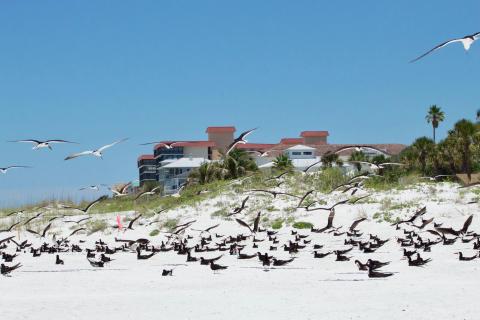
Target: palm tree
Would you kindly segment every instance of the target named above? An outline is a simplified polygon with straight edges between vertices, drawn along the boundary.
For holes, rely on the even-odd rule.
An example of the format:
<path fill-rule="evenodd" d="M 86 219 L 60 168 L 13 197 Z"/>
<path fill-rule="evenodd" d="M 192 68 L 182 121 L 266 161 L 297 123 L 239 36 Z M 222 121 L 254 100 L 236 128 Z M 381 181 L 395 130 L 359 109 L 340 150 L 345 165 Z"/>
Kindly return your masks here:
<path fill-rule="evenodd" d="M 273 161 L 274 165 L 273 168 L 278 169 L 276 170 L 284 171 L 288 170 L 289 171 L 293 169 L 293 164 L 291 160 L 289 159 L 287 155 L 283 154 L 282 154 L 278 156 L 277 156 L 275 160 Z"/>
<path fill-rule="evenodd" d="M 433 132 L 433 140 L 435 143 L 436 139 L 436 130 L 438 127 L 440 122 L 444 121 L 445 117 L 444 113 L 440 108 L 435 105 L 432 105 L 429 110 L 426 116 L 426 119 L 427 123 L 431 123 L 432 124 Z"/>
<path fill-rule="evenodd" d="M 248 172 L 258 171 L 258 168 L 256 164 L 248 153 L 243 150 L 239 149 L 235 149 L 227 155 L 223 155 L 223 167 L 227 172 L 226 178 L 231 179 L 235 179 L 245 175 Z"/>
<path fill-rule="evenodd" d="M 343 161 L 339 158 L 338 154 L 332 152 L 328 152 L 322 156 L 322 163 L 324 167 L 329 168 L 333 166 L 333 164 L 336 164 L 337 166 L 341 166 L 343 165 Z"/>
<path fill-rule="evenodd" d="M 190 182 L 195 182 L 199 184 L 206 184 L 212 182 L 216 180 L 220 180 L 224 179 L 224 178 L 227 173 L 225 169 L 221 167 L 218 163 L 203 163 L 200 167 L 190 173 L 189 178 Z"/>
<path fill-rule="evenodd" d="M 431 139 L 427 137 L 420 137 L 414 141 L 411 147 L 413 152 L 413 156 L 417 159 L 416 160 L 420 165 L 421 170 L 423 174 L 427 174 L 427 161 L 432 155 L 435 149 L 435 142 Z"/>
<path fill-rule="evenodd" d="M 458 152 L 456 150 L 458 149 L 454 130 L 450 130 L 447 137 L 443 140 L 437 145 L 437 149 L 438 157 L 440 162 L 444 168 L 448 169 L 447 171 L 451 174 L 455 174 L 457 171 L 457 163 L 458 155 L 457 157 Z"/>
<path fill-rule="evenodd" d="M 456 135 L 461 156 L 462 170 L 463 172 L 467 173 L 469 179 L 471 178 L 472 168 L 472 155 L 471 148 L 473 144 L 474 137 L 477 131 L 475 124 L 469 120 L 463 119 L 454 124 L 454 132 Z"/>
<path fill-rule="evenodd" d="M 349 161 L 358 161 L 362 162 L 363 161 L 367 161 L 367 156 L 361 151 L 356 151 L 352 153 L 349 158 Z M 355 163 L 355 165 L 357 169 L 357 171 L 360 171 L 362 166 L 361 167 L 361 163 Z"/>

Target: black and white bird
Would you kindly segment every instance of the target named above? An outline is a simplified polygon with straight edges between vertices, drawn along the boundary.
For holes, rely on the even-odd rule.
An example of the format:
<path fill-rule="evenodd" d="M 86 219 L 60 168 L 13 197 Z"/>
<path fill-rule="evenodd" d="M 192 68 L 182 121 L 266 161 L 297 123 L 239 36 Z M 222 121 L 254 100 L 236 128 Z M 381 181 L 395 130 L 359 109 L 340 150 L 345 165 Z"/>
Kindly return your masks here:
<path fill-rule="evenodd" d="M 126 139 L 119 140 L 110 144 L 103 146 L 102 147 L 95 150 L 89 150 L 78 153 L 72 154 L 66 157 L 65 160 L 69 160 L 74 159 L 78 157 L 89 155 L 90 155 L 103 159 L 103 152 L 107 149 L 127 140 L 128 140 L 128 138 L 124 138 Z"/>
<path fill-rule="evenodd" d="M 134 199 L 134 200 L 138 200 L 140 198 L 144 196 L 152 195 L 156 195 L 160 189 L 160 187 L 156 187 L 152 189 L 152 190 L 139 193 Z"/>
<path fill-rule="evenodd" d="M 32 150 L 35 150 L 47 148 L 51 150 L 53 150 L 51 144 L 78 144 L 78 143 L 70 141 L 58 139 L 44 140 L 45 141 L 33 139 L 26 139 L 24 140 L 18 140 L 10 141 L 8 142 L 21 143 L 32 143 L 33 145 Z"/>
<path fill-rule="evenodd" d="M 87 214 L 92 207 L 100 202 L 105 200 L 109 197 L 105 196 L 102 196 L 100 197 L 94 201 L 90 203 L 84 208 L 73 207 L 69 206 L 65 206 L 64 208 L 69 209 L 73 209 L 81 211 Z"/>
<path fill-rule="evenodd" d="M 362 145 L 358 145 L 354 146 L 348 146 L 342 147 L 333 152 L 337 154 L 343 151 L 352 150 L 356 151 L 357 152 L 361 152 L 369 150 L 377 152 L 381 154 L 386 153 L 386 152 L 377 148 L 371 146 Z"/>
<path fill-rule="evenodd" d="M 109 189 L 113 194 L 114 197 L 118 197 L 127 196 L 128 194 L 128 189 L 131 185 L 131 183 L 127 183 L 120 188 L 108 187 L 108 191 Z"/>
<path fill-rule="evenodd" d="M 256 128 L 249 130 L 242 133 L 230 144 L 226 153 L 227 155 L 234 149 L 235 149 L 238 144 L 246 144 L 247 142 L 246 137 L 256 130 L 258 129 Z"/>
<path fill-rule="evenodd" d="M 0 173 L 5 174 L 10 170 L 12 169 L 23 168 L 32 168 L 28 166 L 24 166 L 14 165 L 12 166 L 4 167 L 0 168 Z"/>
<path fill-rule="evenodd" d="M 101 186 L 106 186 L 104 185 L 91 185 L 89 186 L 80 188 L 79 191 L 90 190 L 95 191 L 99 191 Z"/>
<path fill-rule="evenodd" d="M 480 39 L 480 32 L 475 33 L 461 38 L 452 39 L 444 42 L 438 45 L 432 49 L 420 56 L 416 58 L 409 62 L 411 63 L 415 62 L 421 59 L 431 53 L 448 45 L 452 43 L 461 42 L 466 52 L 467 51 L 468 51 L 473 43 L 477 40 Z"/>

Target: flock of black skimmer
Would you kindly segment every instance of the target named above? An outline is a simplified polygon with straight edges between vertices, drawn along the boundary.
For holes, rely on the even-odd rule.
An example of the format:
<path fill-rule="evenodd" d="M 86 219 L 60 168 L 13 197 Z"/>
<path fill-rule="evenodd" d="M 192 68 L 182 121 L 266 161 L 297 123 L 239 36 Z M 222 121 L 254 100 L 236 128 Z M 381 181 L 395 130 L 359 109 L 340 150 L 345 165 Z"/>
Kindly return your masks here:
<path fill-rule="evenodd" d="M 356 191 L 361 190 L 365 180 L 371 178 L 371 173 L 362 173 L 330 191 L 345 195 L 346 199 L 323 206 L 317 201 L 306 203 L 306 199 L 317 191 L 311 190 L 302 195 L 274 191 L 267 188 L 248 190 L 241 202 L 231 207 L 231 212 L 226 216 L 238 224 L 238 230 L 245 230 L 232 234 L 220 234 L 216 232 L 222 223 L 206 227 L 198 226 L 196 220 L 179 223 L 170 229 L 158 243 L 153 243 L 150 237 L 130 239 L 127 235 L 139 225 L 149 225 L 155 222 L 156 215 L 169 209 L 164 208 L 155 213 L 154 217 L 144 218 L 142 213 L 130 220 L 127 227 L 113 226 L 119 234 L 109 243 L 99 238 L 94 244 L 88 242 L 86 224 L 92 217 L 88 215 L 91 208 L 107 198 L 103 196 L 84 207 L 59 206 L 64 214 L 55 216 L 49 219 L 40 231 L 34 231 L 28 226 L 35 220 L 40 218 L 49 207 L 39 208 L 33 216 L 16 222 L 0 231 L 0 235 L 6 234 L 5 238 L 0 238 L 1 275 L 9 276 L 23 266 L 15 261 L 21 255 L 30 255 L 36 258 L 45 255 L 52 255 L 52 264 L 61 267 L 69 263 L 69 254 L 85 255 L 85 263 L 94 268 L 103 268 L 110 264 L 116 264 L 115 256 L 123 254 L 134 254 L 137 260 L 150 260 L 158 255 L 173 254 L 185 256 L 185 264 L 198 263 L 209 267 L 212 272 L 218 273 L 230 268 L 221 261 L 224 254 L 234 256 L 239 260 L 258 260 L 258 268 L 268 271 L 293 266 L 299 253 L 305 252 L 311 254 L 312 259 L 333 259 L 339 263 L 350 263 L 369 278 L 388 278 L 396 273 L 381 270 L 388 267 L 391 261 L 381 261 L 375 258 L 375 253 L 387 243 L 395 243 L 409 267 L 425 267 L 433 260 L 427 256 L 436 246 L 450 246 L 459 241 L 466 244 L 470 243 L 477 253 L 480 249 L 480 235 L 469 230 L 474 215 L 468 217 L 462 226 L 458 229 L 435 222 L 434 218 L 424 218 L 427 214 L 427 206 L 414 211 L 407 219 L 397 221 L 389 226 L 396 232 L 397 238 L 382 238 L 375 234 L 363 232 L 361 227 L 366 218 L 354 219 L 348 226 L 338 226 L 335 222 L 336 207 L 351 205 L 370 196 L 353 197 Z M 258 212 L 252 221 L 248 221 L 243 214 L 252 198 L 270 196 L 272 200 L 278 197 L 292 198 L 297 204 L 297 210 L 327 212 L 325 225 L 300 230 L 292 229 L 275 230 L 262 227 L 262 213 Z M 75 225 L 74 230 L 63 235 L 49 233 L 57 220 Z M 25 226 L 26 232 L 41 240 L 35 246 L 33 242 L 14 234 L 19 226 Z M 479 258 L 479 254 L 467 255 L 460 251 L 455 253 L 460 261 L 471 261 Z M 276 184 L 287 177 L 286 173 L 265 179 L 265 184 Z M 326 250 L 325 240 L 330 238 L 334 241 L 336 247 Z M 161 276 L 174 276 L 174 268 L 162 270 Z M 7 217 L 27 215 L 25 211 L 8 213 Z M 84 218 L 72 220 L 71 216 L 77 216 L 76 212 L 86 215 Z M 323 243 L 318 240 L 321 233 Z"/>

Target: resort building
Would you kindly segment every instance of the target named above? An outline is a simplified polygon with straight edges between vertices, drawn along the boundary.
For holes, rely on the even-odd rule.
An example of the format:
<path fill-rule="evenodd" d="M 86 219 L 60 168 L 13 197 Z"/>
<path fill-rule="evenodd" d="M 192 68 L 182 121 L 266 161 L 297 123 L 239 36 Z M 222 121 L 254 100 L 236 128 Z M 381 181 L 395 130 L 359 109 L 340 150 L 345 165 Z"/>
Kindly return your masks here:
<path fill-rule="evenodd" d="M 148 181 L 155 181 L 164 186 L 164 194 L 176 193 L 181 186 L 185 183 L 190 172 L 207 162 L 219 160 L 230 144 L 234 141 L 236 129 L 234 126 L 221 126 L 219 127 L 209 127 L 205 130 L 209 140 L 181 141 L 170 147 L 166 146 L 173 141 L 163 141 L 155 146 L 152 154 L 139 156 L 137 163 L 139 172 L 139 180 L 141 185 Z M 329 131 L 302 131 L 299 138 L 283 138 L 277 143 L 253 143 L 239 144 L 236 148 L 248 151 L 256 151 L 251 153 L 253 158 L 260 169 L 272 168 L 274 159 L 283 153 L 290 159 L 296 170 L 303 170 L 321 160 L 322 156 L 348 146 L 359 146 L 354 144 L 328 144 Z M 366 155 L 372 157 L 380 154 L 389 157 L 399 154 L 406 146 L 401 144 L 363 144 L 360 146 L 369 146 L 379 150 L 363 150 Z M 350 149 L 339 153 L 340 159 L 347 160 L 354 151 Z M 319 162 L 310 169 L 317 170 L 322 167 Z M 266 155 L 260 157 L 260 153 L 266 153 Z"/>

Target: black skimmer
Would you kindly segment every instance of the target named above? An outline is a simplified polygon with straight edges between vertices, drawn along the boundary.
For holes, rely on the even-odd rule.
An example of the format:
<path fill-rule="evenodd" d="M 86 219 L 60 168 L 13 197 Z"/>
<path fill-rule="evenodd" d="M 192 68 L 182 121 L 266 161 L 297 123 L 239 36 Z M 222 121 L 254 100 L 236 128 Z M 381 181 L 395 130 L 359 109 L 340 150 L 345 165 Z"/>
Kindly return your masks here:
<path fill-rule="evenodd" d="M 240 136 L 235 139 L 230 145 L 227 150 L 226 155 L 227 155 L 239 144 L 246 144 L 247 142 L 246 137 L 252 133 L 254 131 L 258 129 L 256 128 L 244 132 L 240 134 Z"/>
<path fill-rule="evenodd" d="M 46 140 L 42 141 L 43 140 L 30 139 L 27 139 L 23 140 L 19 140 L 11 141 L 9 142 L 22 143 L 32 143 L 33 145 L 32 150 L 37 150 L 45 148 L 52 150 L 51 144 L 78 144 L 78 143 L 65 140 L 57 139 Z"/>
<path fill-rule="evenodd" d="M 480 32 L 478 32 L 473 34 L 465 36 L 461 38 L 457 38 L 446 41 L 438 45 L 432 49 L 420 56 L 409 62 L 413 63 L 417 61 L 431 53 L 448 45 L 452 43 L 461 42 L 466 52 L 467 51 L 468 51 L 473 43 L 477 40 L 480 39 Z"/>
<path fill-rule="evenodd" d="M 13 166 L 4 167 L 0 167 L 0 173 L 5 174 L 10 170 L 12 169 L 23 168 L 32 168 L 28 166 L 16 165 L 11 165 Z"/>
<path fill-rule="evenodd" d="M 103 152 L 107 149 L 127 140 L 129 139 L 127 138 L 120 140 L 107 145 L 103 146 L 100 148 L 93 150 L 89 150 L 78 153 L 72 154 L 66 157 L 65 160 L 69 160 L 77 158 L 83 156 L 91 155 L 96 157 L 99 158 L 103 159 Z"/>

